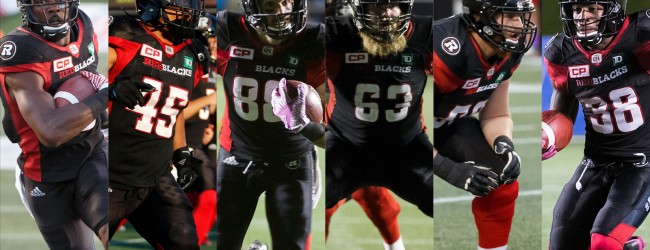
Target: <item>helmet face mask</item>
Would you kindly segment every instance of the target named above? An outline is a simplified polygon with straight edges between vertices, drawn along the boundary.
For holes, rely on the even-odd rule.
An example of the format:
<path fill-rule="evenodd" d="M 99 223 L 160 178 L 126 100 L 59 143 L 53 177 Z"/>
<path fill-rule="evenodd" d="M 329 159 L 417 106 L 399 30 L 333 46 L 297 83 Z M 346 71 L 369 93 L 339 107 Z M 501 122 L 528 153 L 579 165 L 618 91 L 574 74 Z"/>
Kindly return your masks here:
<path fill-rule="evenodd" d="M 560 8 L 560 14 L 563 24 L 565 36 L 575 39 L 582 44 L 591 47 L 598 45 L 606 38 L 615 36 L 620 30 L 625 19 L 626 0 L 562 0 L 559 2 Z M 592 12 L 587 14 L 586 12 Z"/>
<path fill-rule="evenodd" d="M 362 32 L 380 43 L 390 43 L 398 39 L 408 30 L 410 22 L 413 3 L 413 0 L 350 0 L 350 3 L 355 23 L 360 32 Z M 383 11 L 394 13 L 393 15 L 382 15 Z"/>
<path fill-rule="evenodd" d="M 158 22 L 161 17 L 163 21 L 162 25 L 168 28 L 169 32 L 180 38 L 193 38 L 199 30 L 199 25 L 202 17 L 205 16 L 205 11 L 204 0 L 137 0 L 136 5 L 139 19 L 145 23 L 154 22 Z"/>
<path fill-rule="evenodd" d="M 78 16 L 78 0 L 55 0 L 35 2 L 35 0 L 18 0 L 17 4 L 23 15 L 23 21 L 30 30 L 40 35 L 47 40 L 53 42 L 58 41 L 68 35 L 70 29 L 76 24 L 76 20 Z"/>
<path fill-rule="evenodd" d="M 257 31 L 275 40 L 283 40 L 288 37 L 292 36 L 302 31 L 306 24 L 307 8 L 306 0 L 241 0 L 246 16 L 247 23 Z"/>
<path fill-rule="evenodd" d="M 463 19 L 468 26 L 473 29 L 485 40 L 504 51 L 509 52 L 525 53 L 532 45 L 535 39 L 537 31 L 535 24 L 531 22 L 531 18 L 532 14 L 535 10 L 533 3 L 529 0 L 463 0 L 463 4 L 465 8 Z"/>

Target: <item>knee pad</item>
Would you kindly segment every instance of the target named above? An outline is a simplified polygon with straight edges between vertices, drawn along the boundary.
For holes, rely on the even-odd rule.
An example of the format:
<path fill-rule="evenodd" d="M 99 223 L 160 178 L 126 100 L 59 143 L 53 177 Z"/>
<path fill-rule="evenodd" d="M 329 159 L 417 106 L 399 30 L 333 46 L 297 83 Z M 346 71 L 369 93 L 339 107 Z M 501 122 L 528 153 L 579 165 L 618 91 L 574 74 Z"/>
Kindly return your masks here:
<path fill-rule="evenodd" d="M 621 250 L 624 248 L 623 247 L 622 243 L 611 237 L 597 233 L 593 233 L 591 236 L 591 245 L 590 250 Z"/>
<path fill-rule="evenodd" d="M 488 166 L 497 166 L 503 164 L 494 152 L 492 148 L 486 140 L 484 135 L 480 127 L 480 122 L 475 117 L 465 117 L 453 123 L 449 128 L 442 131 L 440 136 L 434 137 L 436 148 L 440 154 L 457 162 L 471 161 Z"/>
<path fill-rule="evenodd" d="M 172 249 L 185 249 L 192 250 L 196 249 L 196 250 L 200 249 L 198 245 L 198 240 L 196 231 L 194 227 L 188 224 L 182 223 L 177 223 L 170 228 L 168 235 L 172 244 Z"/>

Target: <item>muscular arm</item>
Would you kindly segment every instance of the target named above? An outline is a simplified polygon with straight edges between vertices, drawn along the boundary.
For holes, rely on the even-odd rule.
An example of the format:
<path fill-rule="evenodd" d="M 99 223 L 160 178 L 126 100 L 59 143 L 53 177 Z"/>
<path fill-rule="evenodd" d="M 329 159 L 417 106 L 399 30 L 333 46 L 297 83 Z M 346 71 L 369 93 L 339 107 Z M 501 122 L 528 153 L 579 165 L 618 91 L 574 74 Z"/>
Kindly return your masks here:
<path fill-rule="evenodd" d="M 90 123 L 94 120 L 91 110 L 84 103 L 79 103 L 66 106 L 56 109 L 52 95 L 43 90 L 44 80 L 41 76 L 34 72 L 28 71 L 27 72 L 15 73 L 6 76 L 6 82 L 10 89 L 17 104 L 21 114 L 27 123 L 36 134 L 40 142 L 47 147 L 54 148 L 63 144 L 77 135 Z"/>
<path fill-rule="evenodd" d="M 174 150 L 175 150 L 179 148 L 187 146 L 185 134 L 185 119 L 184 112 L 180 112 L 177 118 L 175 129 L 175 134 L 173 140 L 173 146 Z"/>
<path fill-rule="evenodd" d="M 212 93 L 212 94 L 204 96 L 201 97 L 190 101 L 188 105 L 183 111 L 184 116 L 188 118 L 189 118 L 195 115 L 202 109 L 207 106 L 211 106 L 210 107 L 211 114 L 214 109 L 214 106 L 216 106 L 216 91 Z"/>
<path fill-rule="evenodd" d="M 491 145 L 489 146 L 494 147 L 493 143 L 496 138 L 502 135 L 506 135 L 507 137 L 512 139 L 512 130 L 513 124 L 509 109 L 509 98 L 508 94 L 509 80 L 505 80 L 497 87 L 483 109 L 481 110 L 479 118 L 481 124 L 481 128 L 484 134 L 486 141 Z"/>
<path fill-rule="evenodd" d="M 117 54 L 114 48 L 110 47 L 109 46 L 108 53 L 108 66 L 109 70 L 115 63 L 117 59 Z"/>
<path fill-rule="evenodd" d="M 550 105 L 550 109 L 563 113 L 566 115 L 575 123 L 579 106 L 578 107 L 579 102 L 575 97 L 569 94 L 566 94 L 554 89 L 552 96 Z"/>

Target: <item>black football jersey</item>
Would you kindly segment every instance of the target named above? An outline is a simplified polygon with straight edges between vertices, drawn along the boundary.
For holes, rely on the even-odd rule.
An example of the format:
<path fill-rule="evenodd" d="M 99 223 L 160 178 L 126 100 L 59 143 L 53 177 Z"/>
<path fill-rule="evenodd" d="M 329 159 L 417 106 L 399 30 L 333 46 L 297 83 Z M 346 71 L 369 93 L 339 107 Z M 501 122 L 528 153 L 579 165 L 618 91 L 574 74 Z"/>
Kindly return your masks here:
<path fill-rule="evenodd" d="M 384 148 L 392 148 L 404 146 L 426 129 L 423 122 L 422 107 L 422 97 L 428 77 L 431 73 L 432 57 L 432 17 L 412 16 L 409 27 L 405 34 L 407 41 L 407 48 L 398 54 L 384 57 L 372 56 L 364 50 L 361 38 L 351 16 L 329 17 L 326 24 L 327 32 L 326 44 L 327 52 L 327 73 L 330 92 L 326 115 L 328 132 L 357 146 Z"/>
<path fill-rule="evenodd" d="M 3 126 L 6 136 L 14 143 L 18 143 L 22 150 L 18 160 L 19 165 L 26 176 L 34 181 L 43 182 L 57 182 L 75 178 L 81 166 L 88 159 L 95 148 L 104 138 L 98 125 L 91 129 L 83 131 L 71 140 L 56 148 L 48 148 L 40 143 L 35 132 L 28 125 L 23 118 L 14 99 L 10 95 L 5 79 L 7 74 L 31 71 L 40 75 L 44 80 L 43 90 L 54 96 L 60 86 L 67 80 L 78 75 L 80 70 L 96 72 L 98 59 L 97 55 L 98 49 L 92 22 L 86 14 L 80 10 L 76 24 L 71 29 L 71 42 L 65 46 L 61 46 L 43 39 L 41 36 L 30 31 L 25 27 L 20 27 L 8 34 L 0 40 L 0 79 L 2 102 L 5 112 L 3 122 Z M 98 120 L 94 124 L 101 124 Z"/>
<path fill-rule="evenodd" d="M 167 44 L 156 37 L 141 23 L 131 18 L 115 18 L 109 27 L 109 46 L 115 49 L 118 58 L 109 71 L 109 80 L 112 84 L 118 76 L 126 76 L 149 84 L 155 87 L 155 91 L 143 93 L 146 104 L 130 109 L 117 102 L 111 102 L 109 108 L 109 132 L 110 136 L 109 159 L 110 168 L 109 175 L 111 185 L 116 186 L 121 185 L 139 187 L 154 186 L 156 178 L 168 171 L 173 149 L 173 140 L 177 117 L 188 104 L 192 90 L 204 74 L 209 55 L 206 46 L 196 39 L 186 40 L 176 45 Z"/>
<path fill-rule="evenodd" d="M 324 28 L 322 24 L 308 22 L 303 30 L 294 37 L 288 38 L 279 45 L 273 46 L 262 43 L 253 29 L 246 24 L 244 15 L 223 11 L 218 13 L 217 34 L 218 53 L 217 60 L 217 73 L 222 75 L 227 106 L 223 115 L 219 138 L 220 146 L 233 154 L 245 159 L 258 160 L 300 156 L 313 148 L 312 143 L 303 136 L 286 129 L 280 119 L 272 113 L 271 94 L 282 78 L 302 81 L 316 88 L 325 83 L 324 44 Z"/>
<path fill-rule="evenodd" d="M 452 124 L 455 120 L 478 113 L 485 106 L 494 90 L 498 87 L 501 82 L 510 78 L 521 61 L 523 54 L 519 53 L 510 53 L 503 58 L 490 59 L 484 57 L 479 47 L 459 15 L 456 15 L 445 19 L 439 20 L 434 23 L 434 57 L 433 61 L 434 67 L 434 112 L 435 116 L 434 127 L 439 128 Z"/>
<path fill-rule="evenodd" d="M 557 91 L 574 96 L 582 104 L 586 129 L 585 155 L 594 159 L 617 159 L 623 161 L 640 161 L 650 154 L 650 122 L 644 120 L 650 117 L 650 49 L 650 10 L 629 15 L 619 32 L 605 50 L 586 50 L 576 41 L 561 34 L 557 35 L 547 46 L 544 57 L 554 87 Z"/>

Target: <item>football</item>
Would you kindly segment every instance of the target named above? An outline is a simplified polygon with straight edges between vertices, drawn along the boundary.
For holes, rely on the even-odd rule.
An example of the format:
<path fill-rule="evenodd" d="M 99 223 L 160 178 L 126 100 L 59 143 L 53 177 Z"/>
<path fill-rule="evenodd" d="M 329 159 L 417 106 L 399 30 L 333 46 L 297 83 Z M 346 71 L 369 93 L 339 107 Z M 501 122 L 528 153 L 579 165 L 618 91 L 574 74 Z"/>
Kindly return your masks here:
<path fill-rule="evenodd" d="M 318 93 L 314 88 L 310 86 L 309 91 L 306 98 L 306 114 L 309 119 L 313 122 L 321 122 L 323 119 L 323 109 L 321 99 Z M 297 95 L 297 88 L 302 82 L 294 80 L 287 80 L 287 91 L 290 98 L 295 98 Z"/>
<path fill-rule="evenodd" d="M 573 123 L 570 118 L 563 114 L 563 113 L 552 110 L 547 110 L 542 113 L 542 148 L 545 149 L 551 146 L 551 145 L 555 145 L 556 149 L 558 152 L 567 146 L 571 140 L 573 132 Z"/>
<path fill-rule="evenodd" d="M 82 100 L 96 93 L 96 91 L 91 82 L 83 76 L 79 75 L 71 78 L 65 81 L 57 90 L 54 96 L 55 107 L 59 108 L 68 105 L 78 103 Z M 91 130 L 95 125 L 96 121 L 92 121 L 83 131 Z"/>

